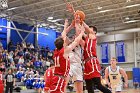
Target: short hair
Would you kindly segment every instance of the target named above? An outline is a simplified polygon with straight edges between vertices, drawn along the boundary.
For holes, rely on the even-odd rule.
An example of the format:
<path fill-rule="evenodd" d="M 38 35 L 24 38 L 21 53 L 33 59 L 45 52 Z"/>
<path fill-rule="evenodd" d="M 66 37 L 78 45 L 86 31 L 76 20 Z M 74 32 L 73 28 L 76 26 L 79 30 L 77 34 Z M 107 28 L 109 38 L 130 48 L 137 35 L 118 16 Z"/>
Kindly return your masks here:
<path fill-rule="evenodd" d="M 13 69 L 11 68 L 9 68 L 8 71 L 8 73 L 10 69 L 12 74 L 13 73 Z"/>
<path fill-rule="evenodd" d="M 55 41 L 56 42 L 54 42 L 57 49 L 59 50 L 63 47 L 64 41 L 62 37 L 58 37 Z"/>
<path fill-rule="evenodd" d="M 117 62 L 117 58 L 116 57 L 112 57 L 111 59 L 115 59 Z"/>
<path fill-rule="evenodd" d="M 88 27 L 93 28 L 93 32 L 94 30 L 96 34 L 97 32 L 97 28 L 94 26 L 90 26 Z"/>
<path fill-rule="evenodd" d="M 53 66 L 55 66 L 55 64 L 56 63 L 52 62 L 50 63 L 50 67 Z"/>

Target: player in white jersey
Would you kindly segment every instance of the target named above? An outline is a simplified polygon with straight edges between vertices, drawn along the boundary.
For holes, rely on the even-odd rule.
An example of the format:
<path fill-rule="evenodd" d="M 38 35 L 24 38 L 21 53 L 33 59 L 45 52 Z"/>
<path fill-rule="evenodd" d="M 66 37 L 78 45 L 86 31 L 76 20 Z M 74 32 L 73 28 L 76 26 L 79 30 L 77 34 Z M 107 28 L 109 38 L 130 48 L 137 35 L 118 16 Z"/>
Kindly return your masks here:
<path fill-rule="evenodd" d="M 107 67 L 105 71 L 105 78 L 108 85 L 108 86 L 112 88 L 112 92 L 115 93 L 121 93 L 122 89 L 123 83 L 121 79 L 122 75 L 123 76 L 125 81 L 124 86 L 124 87 L 128 87 L 128 78 L 126 72 L 123 70 L 125 69 L 123 69 L 118 66 L 117 65 L 117 59 L 113 57 L 110 62 L 111 64 L 111 66 Z M 110 79 L 110 83 L 109 81 Z"/>
<path fill-rule="evenodd" d="M 75 49 L 69 53 L 70 64 L 70 68 L 69 77 L 68 75 L 66 82 L 67 80 L 67 84 L 69 81 L 71 77 L 73 82 L 74 82 L 74 86 L 76 90 L 76 93 L 83 93 L 83 77 L 82 64 L 81 66 L 82 60 L 81 61 L 82 57 L 82 49 L 80 45 L 79 44 L 76 48 L 75 46 Z M 74 35 L 73 38 L 70 40 L 73 41 L 74 39 Z"/>

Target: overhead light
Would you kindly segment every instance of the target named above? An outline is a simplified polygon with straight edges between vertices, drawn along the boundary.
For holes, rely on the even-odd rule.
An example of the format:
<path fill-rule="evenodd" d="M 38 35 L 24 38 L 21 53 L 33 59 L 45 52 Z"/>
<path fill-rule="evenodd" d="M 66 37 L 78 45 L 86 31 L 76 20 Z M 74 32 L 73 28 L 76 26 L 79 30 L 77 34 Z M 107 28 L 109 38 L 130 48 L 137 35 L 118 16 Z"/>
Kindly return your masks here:
<path fill-rule="evenodd" d="M 99 13 L 102 13 L 110 11 L 112 10 L 102 10 L 104 11 L 99 11 Z"/>
<path fill-rule="evenodd" d="M 64 27 L 64 25 L 63 24 L 55 23 L 55 25 Z"/>
<path fill-rule="evenodd" d="M 57 28 L 57 30 L 61 30 L 61 28 Z"/>
<path fill-rule="evenodd" d="M 137 7 L 135 6 L 140 6 L 140 4 L 133 4 L 135 5 L 130 5 L 126 6 L 126 8 Z"/>
<path fill-rule="evenodd" d="M 128 17 L 126 17 L 125 20 L 130 20 L 130 18 Z"/>
<path fill-rule="evenodd" d="M 48 19 L 48 21 L 49 21 L 54 23 L 62 20 L 64 19 L 60 19 L 52 20 Z"/>
<path fill-rule="evenodd" d="M 4 8 L 8 8 L 8 7 L 7 3 L 3 3 L 1 6 Z"/>
<path fill-rule="evenodd" d="M 45 27 L 47 25 L 44 23 L 40 24 Z"/>
<path fill-rule="evenodd" d="M 52 26 L 48 26 L 51 28 L 56 28 L 58 26 L 50 25 Z"/>
<path fill-rule="evenodd" d="M 9 11 L 13 10 L 18 8 L 19 7 L 15 7 L 7 9 Z"/>
<path fill-rule="evenodd" d="M 131 2 L 131 0 L 126 0 L 126 2 Z"/>
<path fill-rule="evenodd" d="M 125 23 L 130 23 L 139 22 L 140 20 L 132 20 L 124 22 Z"/>
<path fill-rule="evenodd" d="M 49 20 L 52 20 L 54 18 L 52 17 L 48 17 Z"/>
<path fill-rule="evenodd" d="M 99 6 L 98 5 L 97 9 L 100 10 L 103 8 Z"/>

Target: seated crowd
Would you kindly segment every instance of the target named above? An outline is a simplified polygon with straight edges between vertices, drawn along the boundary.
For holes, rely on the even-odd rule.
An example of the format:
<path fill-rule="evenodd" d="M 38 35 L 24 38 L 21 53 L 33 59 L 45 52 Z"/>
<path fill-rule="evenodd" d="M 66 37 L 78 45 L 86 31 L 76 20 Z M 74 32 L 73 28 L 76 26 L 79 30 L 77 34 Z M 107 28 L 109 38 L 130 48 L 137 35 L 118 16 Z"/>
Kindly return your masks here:
<path fill-rule="evenodd" d="M 44 76 L 44 71 L 49 67 L 52 61 L 52 55 L 53 55 L 51 51 L 50 51 L 48 47 L 46 48 L 34 48 L 33 44 L 27 44 L 24 42 L 20 44 L 15 45 L 17 46 L 13 48 L 13 45 L 8 46 L 8 50 L 4 50 L 2 46 L 0 48 L 0 68 L 6 69 L 3 72 L 3 76 L 6 75 L 7 71 L 6 72 L 7 68 L 12 68 L 14 72 L 15 77 L 18 82 L 23 82 L 27 89 L 35 89 L 40 93 L 41 89 L 42 91 L 44 87 L 44 79 L 43 74 Z"/>

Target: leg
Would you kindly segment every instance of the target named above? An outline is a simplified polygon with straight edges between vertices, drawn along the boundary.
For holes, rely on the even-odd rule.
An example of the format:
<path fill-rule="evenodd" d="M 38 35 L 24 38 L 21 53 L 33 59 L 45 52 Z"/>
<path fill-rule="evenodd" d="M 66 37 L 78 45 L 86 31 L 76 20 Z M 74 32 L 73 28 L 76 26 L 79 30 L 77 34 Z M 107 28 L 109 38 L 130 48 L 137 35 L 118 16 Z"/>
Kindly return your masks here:
<path fill-rule="evenodd" d="M 41 88 L 38 88 L 37 91 L 39 93 L 41 93 Z"/>
<path fill-rule="evenodd" d="M 76 93 L 83 93 L 83 81 L 77 81 L 73 84 L 75 85 Z"/>
<path fill-rule="evenodd" d="M 8 93 L 9 89 L 9 86 L 6 86 L 6 88 L 5 93 Z"/>
<path fill-rule="evenodd" d="M 66 92 L 68 83 L 70 79 L 70 78 L 69 74 L 65 80 L 66 82 L 64 89 L 64 93 L 68 93 Z"/>
<path fill-rule="evenodd" d="M 10 86 L 10 93 L 13 93 L 13 86 Z"/>
<path fill-rule="evenodd" d="M 92 81 L 93 83 L 92 79 L 87 79 L 85 80 L 86 84 L 86 88 L 88 92 L 89 93 L 94 93 L 93 86 L 93 84 Z"/>
<path fill-rule="evenodd" d="M 97 77 L 92 79 L 97 89 L 98 89 L 104 93 L 110 93 L 112 92 L 101 84 L 101 80 L 100 77 Z"/>

